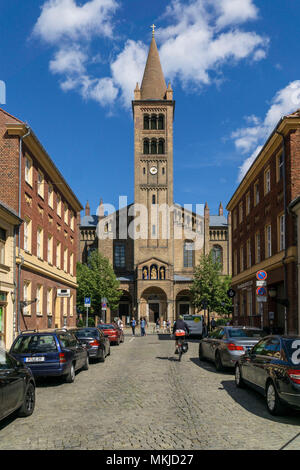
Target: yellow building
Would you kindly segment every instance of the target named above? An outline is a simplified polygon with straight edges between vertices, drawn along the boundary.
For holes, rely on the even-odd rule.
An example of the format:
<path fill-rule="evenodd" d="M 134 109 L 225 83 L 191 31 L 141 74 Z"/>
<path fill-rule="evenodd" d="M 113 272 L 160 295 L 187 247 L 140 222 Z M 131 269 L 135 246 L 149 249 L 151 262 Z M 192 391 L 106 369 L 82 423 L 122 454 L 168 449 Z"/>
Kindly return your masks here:
<path fill-rule="evenodd" d="M 0 201 L 0 346 L 8 349 L 12 343 L 14 336 L 14 326 L 16 322 L 16 256 L 15 258 L 16 229 L 22 222 L 15 212 L 3 203 Z"/>

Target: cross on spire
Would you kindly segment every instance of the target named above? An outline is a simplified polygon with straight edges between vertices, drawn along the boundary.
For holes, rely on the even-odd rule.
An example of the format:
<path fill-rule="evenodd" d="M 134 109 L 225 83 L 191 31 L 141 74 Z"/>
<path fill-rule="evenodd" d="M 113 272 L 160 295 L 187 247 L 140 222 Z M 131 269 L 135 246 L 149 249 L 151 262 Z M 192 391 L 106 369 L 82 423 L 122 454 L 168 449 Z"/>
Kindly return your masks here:
<path fill-rule="evenodd" d="M 155 33 L 155 29 L 156 27 L 154 24 L 150 26 L 152 29 L 152 37 L 154 37 Z"/>

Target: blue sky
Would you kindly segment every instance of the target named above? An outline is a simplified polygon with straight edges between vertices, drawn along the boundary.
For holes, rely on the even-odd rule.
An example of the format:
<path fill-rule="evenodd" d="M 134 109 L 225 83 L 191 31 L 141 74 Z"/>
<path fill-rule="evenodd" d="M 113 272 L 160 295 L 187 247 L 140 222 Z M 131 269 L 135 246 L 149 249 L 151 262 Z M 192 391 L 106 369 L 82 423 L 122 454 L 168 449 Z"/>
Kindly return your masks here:
<path fill-rule="evenodd" d="M 50 0 L 0 1 L 0 80 L 5 81 L 7 89 L 6 105 L 1 106 L 12 114 L 29 123 L 83 205 L 89 200 L 93 214 L 102 196 L 104 202 L 118 206 L 118 195 L 128 195 L 128 202 L 133 202 L 133 123 L 130 103 L 136 82 L 140 82 L 151 37 L 151 23 L 157 24 L 156 37 L 166 81 L 171 80 L 176 102 L 174 129 L 174 201 L 181 204 L 201 204 L 207 200 L 212 213 L 217 213 L 219 202 L 225 207 L 242 176 L 281 116 L 299 108 L 300 97 L 299 30 L 300 4 L 297 0 L 270 0 L 185 0 L 144 2 L 140 0 Z"/>

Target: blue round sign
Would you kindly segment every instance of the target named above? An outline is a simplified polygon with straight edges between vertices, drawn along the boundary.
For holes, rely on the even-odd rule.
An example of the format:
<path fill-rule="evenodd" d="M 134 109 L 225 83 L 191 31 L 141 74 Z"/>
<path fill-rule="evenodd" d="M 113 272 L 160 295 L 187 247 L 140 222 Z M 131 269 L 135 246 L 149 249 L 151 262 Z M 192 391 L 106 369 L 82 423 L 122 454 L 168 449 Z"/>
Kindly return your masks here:
<path fill-rule="evenodd" d="M 267 275 L 266 271 L 262 270 L 261 270 L 257 272 L 256 275 L 257 279 L 260 280 L 266 280 L 267 276 Z"/>

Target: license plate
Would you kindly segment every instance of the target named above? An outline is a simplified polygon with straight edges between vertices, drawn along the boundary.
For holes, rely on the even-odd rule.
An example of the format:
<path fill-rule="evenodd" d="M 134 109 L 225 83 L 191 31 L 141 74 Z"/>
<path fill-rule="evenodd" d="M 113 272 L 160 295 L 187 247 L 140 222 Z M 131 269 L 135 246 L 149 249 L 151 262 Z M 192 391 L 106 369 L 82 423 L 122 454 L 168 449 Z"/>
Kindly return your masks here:
<path fill-rule="evenodd" d="M 32 362 L 30 363 L 37 362 L 43 362 L 45 361 L 45 357 L 41 357 L 43 356 L 39 357 L 29 357 L 25 358 L 25 362 L 29 362 L 27 363 Z"/>

